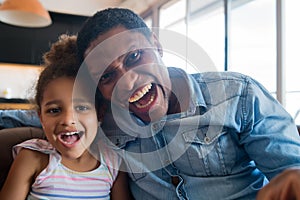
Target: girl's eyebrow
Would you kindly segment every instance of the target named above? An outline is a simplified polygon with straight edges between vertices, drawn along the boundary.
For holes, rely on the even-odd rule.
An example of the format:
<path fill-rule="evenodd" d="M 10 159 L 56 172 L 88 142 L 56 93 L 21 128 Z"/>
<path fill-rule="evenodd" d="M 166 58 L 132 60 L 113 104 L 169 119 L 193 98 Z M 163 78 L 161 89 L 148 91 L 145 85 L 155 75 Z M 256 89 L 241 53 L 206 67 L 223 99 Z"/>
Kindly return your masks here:
<path fill-rule="evenodd" d="M 80 103 L 94 103 L 94 100 L 91 98 L 75 98 L 71 100 L 73 101 L 71 102 Z"/>
<path fill-rule="evenodd" d="M 71 100 L 73 101 L 71 102 L 78 103 L 83 103 L 85 102 L 90 103 L 94 103 L 93 100 L 94 99 L 86 98 L 75 98 Z M 53 101 L 49 101 L 45 104 L 43 105 L 46 106 L 47 106 L 55 104 L 59 104 L 62 102 L 59 100 L 51 100 Z"/>
<path fill-rule="evenodd" d="M 57 104 L 60 103 L 60 100 L 51 100 L 53 101 L 49 101 L 45 104 L 43 105 L 48 106 L 53 104 Z"/>

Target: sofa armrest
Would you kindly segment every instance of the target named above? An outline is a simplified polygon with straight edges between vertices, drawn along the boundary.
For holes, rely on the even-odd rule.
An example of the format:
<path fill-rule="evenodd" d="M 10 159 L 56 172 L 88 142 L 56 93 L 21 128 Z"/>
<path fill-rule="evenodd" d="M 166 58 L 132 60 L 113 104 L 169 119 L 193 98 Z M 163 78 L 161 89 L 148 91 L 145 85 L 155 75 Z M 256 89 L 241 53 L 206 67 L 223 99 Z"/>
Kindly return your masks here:
<path fill-rule="evenodd" d="M 13 161 L 12 152 L 12 148 L 13 146 L 22 142 L 29 139 L 36 138 L 45 138 L 45 136 L 41 128 L 31 127 L 19 127 L 15 128 L 9 128 L 0 130 L 0 162 L 0 189 L 1 189 L 4 183 L 8 173 L 11 165 Z"/>

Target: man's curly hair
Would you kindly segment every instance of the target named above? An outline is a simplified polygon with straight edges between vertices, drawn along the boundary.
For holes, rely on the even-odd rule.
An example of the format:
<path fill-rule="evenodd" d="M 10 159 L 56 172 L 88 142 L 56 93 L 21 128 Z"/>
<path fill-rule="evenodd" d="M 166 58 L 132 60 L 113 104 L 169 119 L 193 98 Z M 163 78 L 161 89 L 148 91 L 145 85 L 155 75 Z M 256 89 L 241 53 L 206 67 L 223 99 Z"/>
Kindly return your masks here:
<path fill-rule="evenodd" d="M 103 10 L 99 11 L 91 17 L 86 21 L 81 29 L 78 34 L 78 38 L 77 42 L 78 48 L 78 57 L 80 62 L 83 62 L 84 58 L 84 54 L 87 48 L 89 47 L 90 43 L 94 41 L 98 36 L 103 34 L 112 29 L 119 26 L 123 27 L 129 30 L 135 30 L 142 33 L 148 40 L 152 33 L 151 31 L 142 18 L 131 10 L 124 8 L 108 8 Z"/>

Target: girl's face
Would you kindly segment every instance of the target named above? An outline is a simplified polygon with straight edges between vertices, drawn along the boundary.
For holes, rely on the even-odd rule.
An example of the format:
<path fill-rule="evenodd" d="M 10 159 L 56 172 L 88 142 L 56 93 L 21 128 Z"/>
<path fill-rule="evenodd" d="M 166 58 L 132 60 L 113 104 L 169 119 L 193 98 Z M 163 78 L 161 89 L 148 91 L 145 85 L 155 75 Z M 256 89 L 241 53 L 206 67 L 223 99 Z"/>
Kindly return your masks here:
<path fill-rule="evenodd" d="M 94 104 L 93 95 L 89 95 L 83 87 L 79 84 L 76 85 L 76 92 L 73 92 L 73 88 L 75 79 L 67 77 L 60 77 L 50 82 L 46 87 L 43 94 L 43 98 L 41 102 L 40 119 L 45 133 L 50 143 L 61 153 L 62 157 L 73 159 L 79 158 L 90 146 L 96 136 L 98 123 L 96 111 Z"/>

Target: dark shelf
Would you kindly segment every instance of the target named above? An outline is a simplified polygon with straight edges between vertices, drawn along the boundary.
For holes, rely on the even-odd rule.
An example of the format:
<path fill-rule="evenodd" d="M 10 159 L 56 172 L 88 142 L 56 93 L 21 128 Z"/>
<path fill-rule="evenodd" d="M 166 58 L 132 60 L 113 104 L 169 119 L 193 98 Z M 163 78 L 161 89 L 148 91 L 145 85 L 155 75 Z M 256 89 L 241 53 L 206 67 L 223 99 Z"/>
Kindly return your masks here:
<path fill-rule="evenodd" d="M 52 19 L 52 23 L 50 26 L 42 28 L 26 28 L 10 25 L 0 22 L 0 62 L 8 63 L 27 64 L 39 65 L 41 62 L 42 56 L 45 52 L 49 50 L 50 44 L 54 42 L 58 39 L 58 36 L 64 33 L 73 34 L 77 34 L 82 25 L 87 18 L 86 16 L 71 15 L 49 12 Z"/>

